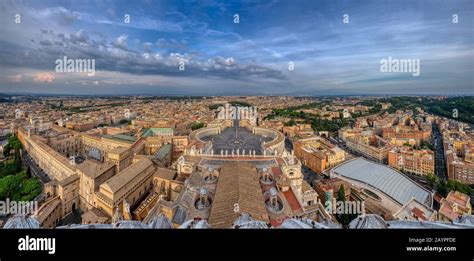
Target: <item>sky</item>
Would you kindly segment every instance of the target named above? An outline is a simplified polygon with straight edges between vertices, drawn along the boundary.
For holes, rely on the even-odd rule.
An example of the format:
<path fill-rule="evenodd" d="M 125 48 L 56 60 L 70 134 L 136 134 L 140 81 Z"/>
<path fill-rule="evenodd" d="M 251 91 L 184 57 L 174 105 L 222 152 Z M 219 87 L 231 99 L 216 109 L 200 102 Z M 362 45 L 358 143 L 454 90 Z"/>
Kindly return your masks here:
<path fill-rule="evenodd" d="M 474 94 L 474 1 L 418 0 L 358 0 L 218 1 L 205 0 L 139 1 L 40 1 L 0 0 L 0 93 L 98 94 L 213 95 L 291 95 L 300 96 L 380 94 L 408 95 L 425 94 Z M 65 57 L 72 59 L 84 59 L 95 60 L 95 74 L 91 76 L 83 72 L 62 72 L 57 70 L 56 61 Z M 382 72 L 381 61 L 389 58 L 419 61 L 420 75 L 415 77 L 412 72 Z"/>

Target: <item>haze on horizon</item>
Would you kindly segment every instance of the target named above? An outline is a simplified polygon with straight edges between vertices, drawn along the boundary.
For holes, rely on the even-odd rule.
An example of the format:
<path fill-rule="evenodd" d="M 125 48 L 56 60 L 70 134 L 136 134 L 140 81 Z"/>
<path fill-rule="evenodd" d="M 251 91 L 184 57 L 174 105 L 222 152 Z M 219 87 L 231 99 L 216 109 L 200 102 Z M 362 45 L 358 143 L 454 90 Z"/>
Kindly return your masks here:
<path fill-rule="evenodd" d="M 474 94 L 474 1 L 466 0 L 444 1 L 440 0 L 360 1 L 327 0 L 309 1 L 190 1 L 24 1 L 2 0 L 0 6 L 0 92 L 78 94 L 228 95 L 284 95 L 405 94 Z M 403 59 L 420 59 L 421 76 L 414 77 L 409 73 L 381 73 L 380 61 L 388 57 Z M 89 76 L 85 73 L 55 73 L 55 61 L 65 56 L 75 59 L 95 59 L 95 76 Z M 185 62 L 185 71 L 178 70 L 180 60 Z M 21 14 L 21 23 L 15 23 L 15 14 Z M 130 23 L 124 23 L 124 14 L 130 14 Z M 348 14 L 349 23 L 343 23 L 343 14 Z M 459 17 L 458 23 L 453 23 L 453 13 Z M 294 70 L 287 69 L 290 62 L 294 63 Z M 239 14 L 239 23 L 235 23 L 235 14 Z"/>

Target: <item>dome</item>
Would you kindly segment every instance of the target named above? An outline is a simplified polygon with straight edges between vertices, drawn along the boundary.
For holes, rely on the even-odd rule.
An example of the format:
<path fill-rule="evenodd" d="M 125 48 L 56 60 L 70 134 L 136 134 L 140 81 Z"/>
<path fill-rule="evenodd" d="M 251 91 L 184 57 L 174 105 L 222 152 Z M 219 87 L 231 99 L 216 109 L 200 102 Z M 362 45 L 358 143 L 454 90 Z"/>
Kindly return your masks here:
<path fill-rule="evenodd" d="M 268 226 L 265 222 L 261 221 L 257 221 L 252 218 L 249 214 L 245 213 L 242 213 L 234 222 L 232 227 L 236 229 L 266 229 L 269 227 Z"/>
<path fill-rule="evenodd" d="M 6 229 L 31 229 L 40 228 L 40 226 L 39 221 L 35 218 L 31 217 L 27 217 L 24 215 L 16 215 L 8 219 L 3 228 Z"/>
<path fill-rule="evenodd" d="M 341 228 L 340 225 L 337 225 L 331 222 L 326 222 L 322 223 L 306 218 L 290 218 L 292 219 L 287 219 L 281 224 L 279 228 L 288 229 L 308 229 L 312 228 L 315 229 L 326 229 L 337 228 Z"/>
<path fill-rule="evenodd" d="M 70 224 L 68 225 L 56 227 L 58 229 L 112 229 L 114 225 L 110 224 Z"/>
<path fill-rule="evenodd" d="M 456 224 L 460 224 L 465 225 L 474 226 L 474 215 L 468 215 L 464 214 L 466 215 L 460 216 L 453 222 Z"/>
<path fill-rule="evenodd" d="M 183 229 L 206 229 L 210 228 L 210 226 L 206 220 L 198 220 L 200 221 L 193 220 L 189 220 L 185 222 L 178 228 Z"/>
<path fill-rule="evenodd" d="M 361 215 L 356 218 L 350 222 L 349 227 L 349 228 L 354 229 L 369 229 L 376 228 L 384 229 L 388 228 L 388 227 L 385 221 L 380 215 L 372 214 L 367 214 L 365 215 Z"/>
<path fill-rule="evenodd" d="M 280 226 L 279 228 L 288 229 L 309 229 L 313 228 L 312 226 L 308 224 L 297 219 L 286 219 Z"/>
<path fill-rule="evenodd" d="M 266 229 L 270 228 L 268 226 L 265 222 L 261 221 L 251 221 L 246 223 L 245 223 L 238 227 L 234 227 L 234 228 L 239 229 Z"/>
<path fill-rule="evenodd" d="M 172 224 L 164 214 L 159 214 L 161 215 L 155 216 L 146 224 L 151 228 L 156 229 L 169 229 L 173 228 Z"/>
<path fill-rule="evenodd" d="M 115 228 L 122 229 L 145 229 L 149 228 L 147 225 L 139 221 L 129 220 L 123 220 L 125 221 L 120 221 L 115 224 Z"/>
<path fill-rule="evenodd" d="M 210 226 L 206 220 L 201 220 L 197 222 L 193 228 L 198 229 L 205 229 L 210 228 Z"/>

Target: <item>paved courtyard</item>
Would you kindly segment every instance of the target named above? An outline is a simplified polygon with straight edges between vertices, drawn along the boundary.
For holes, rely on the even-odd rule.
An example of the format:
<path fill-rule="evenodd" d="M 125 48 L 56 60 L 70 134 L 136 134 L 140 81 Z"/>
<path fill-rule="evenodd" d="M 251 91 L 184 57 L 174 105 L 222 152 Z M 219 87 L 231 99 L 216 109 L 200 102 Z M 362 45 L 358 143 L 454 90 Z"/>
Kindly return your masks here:
<path fill-rule="evenodd" d="M 201 138 L 205 141 L 213 141 L 214 154 L 219 154 L 223 151 L 228 150 L 229 155 L 233 149 L 235 152 L 238 148 L 241 154 L 243 149 L 245 149 L 247 155 L 250 150 L 255 150 L 257 155 L 263 154 L 261 144 L 263 141 L 267 142 L 273 139 L 270 137 L 265 137 L 258 135 L 252 134 L 252 132 L 247 129 L 243 127 L 238 126 L 238 121 L 234 121 L 234 126 L 228 128 L 223 131 L 218 135 L 213 135 Z"/>
<path fill-rule="evenodd" d="M 246 160 L 246 162 L 251 164 L 257 168 L 261 169 L 265 167 L 269 168 L 278 166 L 278 164 L 275 159 L 269 159 L 267 160 Z M 210 166 L 216 169 L 221 167 L 225 164 L 234 161 L 232 160 L 207 159 L 204 159 L 199 163 L 202 165 L 206 166 Z"/>

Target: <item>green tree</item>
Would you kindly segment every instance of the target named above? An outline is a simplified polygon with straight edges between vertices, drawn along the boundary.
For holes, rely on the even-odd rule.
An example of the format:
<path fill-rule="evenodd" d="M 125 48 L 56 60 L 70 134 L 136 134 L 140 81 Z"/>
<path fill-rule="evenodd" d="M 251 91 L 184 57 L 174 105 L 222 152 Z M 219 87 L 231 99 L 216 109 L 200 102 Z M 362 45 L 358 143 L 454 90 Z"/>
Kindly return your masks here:
<path fill-rule="evenodd" d="M 119 121 L 119 124 L 128 124 L 132 122 L 126 119 L 123 119 Z"/>
<path fill-rule="evenodd" d="M 196 130 L 201 128 L 204 127 L 204 123 L 200 122 L 195 122 L 191 125 L 191 129 L 193 130 Z"/>
<path fill-rule="evenodd" d="M 287 126 L 292 126 L 296 125 L 296 121 L 293 119 L 292 119 L 285 124 Z"/>
<path fill-rule="evenodd" d="M 26 201 L 30 201 L 34 199 L 35 197 L 41 193 L 41 188 L 42 190 L 41 184 L 39 180 L 34 178 L 30 178 L 32 179 L 26 179 L 23 183 L 17 194 L 14 198 L 16 200 Z"/>
<path fill-rule="evenodd" d="M 446 197 L 448 193 L 447 185 L 445 181 L 444 180 L 440 180 L 438 183 L 437 188 L 438 193 L 444 197 Z"/>
<path fill-rule="evenodd" d="M 350 218 L 348 213 L 339 213 L 336 215 L 336 219 L 344 226 L 347 226 L 350 222 Z M 344 207 L 345 205 L 345 200 L 346 202 L 345 195 L 345 189 L 343 185 L 341 184 L 337 193 L 337 200 L 338 204 L 341 204 L 341 201 Z M 335 207 L 337 206 L 332 206 Z"/>
<path fill-rule="evenodd" d="M 8 142 L 11 146 L 12 148 L 16 149 L 20 149 L 22 148 L 22 144 L 21 143 L 17 137 L 12 135 L 8 138 Z"/>
<path fill-rule="evenodd" d="M 447 182 L 442 180 L 438 180 L 436 187 L 436 190 L 444 197 L 446 197 L 449 192 L 452 191 L 458 191 L 467 195 L 471 195 L 474 193 L 472 188 L 471 188 L 467 185 L 455 180 L 448 180 Z"/>
<path fill-rule="evenodd" d="M 29 179 L 30 178 L 32 177 L 31 170 L 30 166 L 28 166 L 26 171 L 26 175 Z"/>
<path fill-rule="evenodd" d="M 3 152 L 4 157 L 8 157 L 10 154 L 11 149 L 12 149 L 10 144 L 8 143 L 4 145 Z"/>
<path fill-rule="evenodd" d="M 448 180 L 447 185 L 448 192 L 449 191 L 458 191 L 467 195 L 471 195 L 472 193 L 472 189 L 467 185 L 455 180 Z"/>
<path fill-rule="evenodd" d="M 229 104 L 233 106 L 247 107 L 251 107 L 251 104 L 245 102 L 239 101 L 230 101 Z"/>
<path fill-rule="evenodd" d="M 0 198 L 1 200 L 5 200 L 6 198 L 10 198 L 15 192 L 15 191 L 19 189 L 22 180 L 20 175 L 8 175 L 0 180 Z"/>
<path fill-rule="evenodd" d="M 215 110 L 219 108 L 219 107 L 223 107 L 223 105 L 221 104 L 212 104 L 214 105 L 210 105 L 209 108 L 211 110 Z"/>
<path fill-rule="evenodd" d="M 22 145 L 18 138 L 17 137 L 12 135 L 8 135 L 8 141 L 6 145 L 4 147 L 4 156 L 6 157 L 10 156 L 11 150 L 14 149 L 15 151 L 15 157 L 18 156 L 19 156 L 19 152 L 22 147 Z"/>
<path fill-rule="evenodd" d="M 14 160 L 15 172 L 20 172 L 22 169 L 22 165 L 21 160 L 20 153 L 19 149 L 15 149 L 15 155 Z"/>
<path fill-rule="evenodd" d="M 2 164 L 0 164 L 0 178 L 2 178 L 6 176 L 16 174 L 16 169 L 13 162 L 11 161 L 7 161 Z"/>
<path fill-rule="evenodd" d="M 437 178 L 436 176 L 432 174 L 428 174 L 426 177 L 428 182 L 428 184 L 431 188 L 435 188 L 433 187 L 435 186 L 437 182 Z"/>

